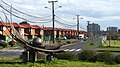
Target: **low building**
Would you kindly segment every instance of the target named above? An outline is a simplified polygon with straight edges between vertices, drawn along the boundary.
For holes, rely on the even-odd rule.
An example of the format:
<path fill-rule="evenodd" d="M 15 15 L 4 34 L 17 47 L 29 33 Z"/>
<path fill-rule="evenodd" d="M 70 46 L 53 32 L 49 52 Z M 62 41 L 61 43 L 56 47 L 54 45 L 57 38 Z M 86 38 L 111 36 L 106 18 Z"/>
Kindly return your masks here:
<path fill-rule="evenodd" d="M 27 40 L 33 39 L 35 36 L 35 28 L 34 30 L 30 24 L 20 24 L 23 28 L 24 26 L 24 38 Z"/>
<path fill-rule="evenodd" d="M 116 27 L 107 27 L 107 39 L 112 39 L 113 40 L 118 39 L 118 28 Z"/>
<path fill-rule="evenodd" d="M 107 27 L 107 33 L 109 33 L 113 35 L 119 34 L 118 33 L 118 27 Z"/>
<path fill-rule="evenodd" d="M 9 24 L 11 23 L 0 22 L 0 39 L 2 39 L 6 41 L 7 42 L 8 42 L 13 38 L 9 35 L 11 34 L 9 33 L 13 31 L 10 31 L 10 26 L 13 25 L 18 32 L 19 32 L 21 36 L 27 40 L 30 40 L 36 37 L 40 37 L 40 38 L 48 40 L 52 40 L 53 34 L 53 28 L 51 27 L 43 27 L 36 25 L 31 25 L 27 23 L 17 24 L 19 23 L 15 23 Z M 57 38 L 62 37 L 60 36 L 64 37 L 71 38 L 76 38 L 78 31 L 76 30 L 69 29 L 55 28 L 54 31 L 54 37 Z M 79 31 L 80 34 L 86 34 L 86 32 L 84 31 Z"/>
<path fill-rule="evenodd" d="M 41 37 L 39 38 L 43 39 L 44 35 L 43 27 L 41 27 L 37 25 L 31 25 L 32 29 L 34 29 L 34 33 L 35 37 Z"/>
<path fill-rule="evenodd" d="M 118 29 L 118 34 L 120 34 L 120 29 Z"/>
<path fill-rule="evenodd" d="M 0 39 L 7 41 L 6 42 L 11 40 L 7 37 L 10 37 L 10 31 L 9 33 L 10 29 L 6 24 L 5 22 L 0 21 Z M 6 27 L 7 27 L 7 28 L 6 29 Z"/>

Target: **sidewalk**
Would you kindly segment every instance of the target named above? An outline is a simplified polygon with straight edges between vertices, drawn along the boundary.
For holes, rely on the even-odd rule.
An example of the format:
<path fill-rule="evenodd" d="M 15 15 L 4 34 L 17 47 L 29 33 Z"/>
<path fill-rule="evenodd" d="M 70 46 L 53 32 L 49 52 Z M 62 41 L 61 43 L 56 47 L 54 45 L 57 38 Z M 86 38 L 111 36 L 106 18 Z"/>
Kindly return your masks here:
<path fill-rule="evenodd" d="M 11 52 L 11 51 L 16 52 L 23 52 L 25 50 L 23 48 L 19 47 L 11 47 L 9 48 L 1 48 L 0 51 L 4 51 Z"/>

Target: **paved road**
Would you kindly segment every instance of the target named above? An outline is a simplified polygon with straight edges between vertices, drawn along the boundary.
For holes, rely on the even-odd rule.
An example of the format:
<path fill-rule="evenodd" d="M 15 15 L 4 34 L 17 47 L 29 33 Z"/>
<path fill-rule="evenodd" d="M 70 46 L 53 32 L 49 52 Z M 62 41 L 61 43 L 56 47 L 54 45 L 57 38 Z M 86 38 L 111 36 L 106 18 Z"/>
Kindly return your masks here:
<path fill-rule="evenodd" d="M 100 39 L 96 39 L 94 40 L 90 40 L 82 42 L 79 44 L 75 44 L 61 47 L 61 49 L 64 49 L 64 51 L 70 52 L 79 53 L 83 48 L 84 50 L 85 46 L 87 46 L 92 42 L 94 42 Z M 0 57 L 3 58 L 7 58 L 5 57 L 10 58 L 19 58 L 20 56 L 24 50 L 22 49 L 9 49 L 11 50 L 6 49 L 2 49 L 1 51 L 0 49 Z M 100 45 L 98 43 L 98 45 L 94 47 L 93 49 L 97 47 L 98 46 Z"/>
<path fill-rule="evenodd" d="M 79 44 L 69 45 L 61 47 L 61 49 L 65 49 L 65 51 L 71 52 L 78 53 L 82 50 L 87 46 L 91 44 L 89 43 L 95 42 L 101 39 L 99 38 L 97 38 L 93 40 L 84 41 Z M 97 44 L 90 49 L 95 49 L 96 48 L 100 45 L 102 44 L 100 43 Z"/>
<path fill-rule="evenodd" d="M 13 50 L 12 48 L 11 50 L 5 49 L 1 49 L 0 52 L 0 58 L 19 58 L 22 53 L 24 50 L 18 49 Z"/>

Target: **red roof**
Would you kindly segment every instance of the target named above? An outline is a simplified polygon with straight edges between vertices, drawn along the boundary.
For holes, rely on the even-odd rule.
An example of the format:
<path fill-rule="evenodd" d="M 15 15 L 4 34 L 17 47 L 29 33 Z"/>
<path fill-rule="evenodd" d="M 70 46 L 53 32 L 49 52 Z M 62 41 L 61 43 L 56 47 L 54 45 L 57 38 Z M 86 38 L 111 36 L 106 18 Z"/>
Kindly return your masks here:
<path fill-rule="evenodd" d="M 44 27 L 44 30 L 53 30 L 53 28 L 51 27 Z M 54 28 L 54 30 L 59 31 L 64 30 L 61 28 Z"/>
<path fill-rule="evenodd" d="M 30 24 L 20 24 L 21 27 L 28 28 L 32 28 Z"/>
<path fill-rule="evenodd" d="M 36 29 L 40 29 L 41 27 L 37 25 L 31 25 L 32 28 Z"/>
<path fill-rule="evenodd" d="M 53 28 L 51 27 L 44 27 L 44 30 L 53 30 Z"/>
<path fill-rule="evenodd" d="M 63 29 L 59 28 L 55 28 L 56 31 L 61 31 Z"/>
<path fill-rule="evenodd" d="M 22 25 L 18 25 L 22 28 L 24 28 L 24 26 Z"/>
<path fill-rule="evenodd" d="M 0 21 L 0 26 L 4 26 L 6 24 L 4 22 Z"/>
<path fill-rule="evenodd" d="M 21 26 L 17 23 L 12 23 L 14 27 L 19 27 Z M 10 26 L 10 23 L 5 24 L 8 26 Z"/>

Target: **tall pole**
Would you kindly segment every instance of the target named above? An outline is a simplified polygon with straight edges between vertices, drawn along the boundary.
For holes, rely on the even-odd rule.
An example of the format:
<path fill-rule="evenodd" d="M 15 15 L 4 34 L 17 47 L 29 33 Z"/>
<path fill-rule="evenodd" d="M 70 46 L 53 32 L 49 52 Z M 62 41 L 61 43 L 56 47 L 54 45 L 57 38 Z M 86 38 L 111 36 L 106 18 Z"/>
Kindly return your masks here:
<path fill-rule="evenodd" d="M 88 35 L 88 39 L 90 36 L 89 24 L 90 21 L 86 21 L 88 22 L 88 29 L 87 27 L 88 31 L 87 29 Z"/>
<path fill-rule="evenodd" d="M 11 3 L 10 12 L 10 21 L 11 23 L 9 24 L 12 25 L 14 24 L 11 24 L 12 22 L 12 5 Z M 14 32 L 11 30 L 10 28 L 10 32 Z M 13 40 L 13 35 L 12 37 L 12 42 Z"/>
<path fill-rule="evenodd" d="M 79 15 L 77 15 L 77 37 L 79 37 Z"/>
<path fill-rule="evenodd" d="M 54 3 L 59 1 L 49 1 L 47 2 L 52 3 L 52 17 L 53 25 L 53 29 L 52 33 L 53 45 L 55 43 L 54 30 L 55 30 L 54 27 L 55 16 L 54 9 Z"/>
<path fill-rule="evenodd" d="M 108 28 L 109 34 L 109 48 L 111 44 L 110 41 L 111 38 L 110 33 L 110 27 Z"/>

